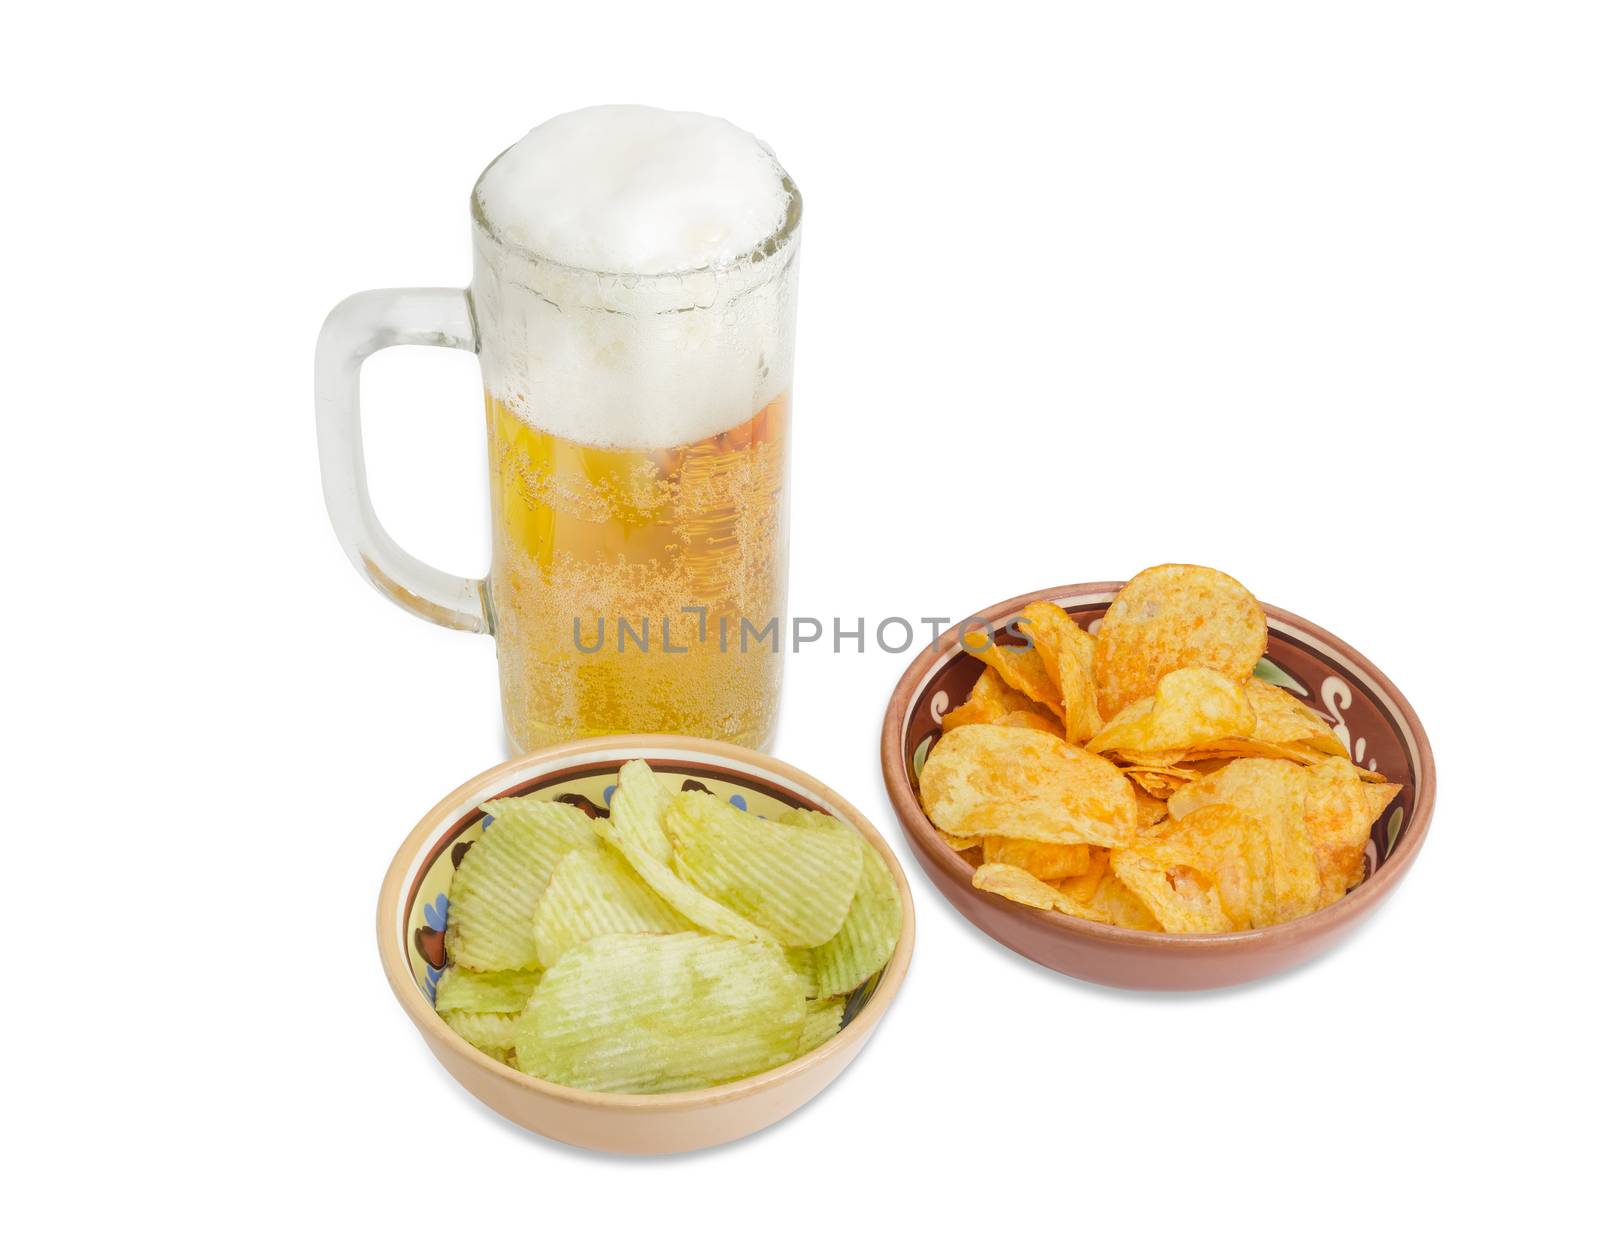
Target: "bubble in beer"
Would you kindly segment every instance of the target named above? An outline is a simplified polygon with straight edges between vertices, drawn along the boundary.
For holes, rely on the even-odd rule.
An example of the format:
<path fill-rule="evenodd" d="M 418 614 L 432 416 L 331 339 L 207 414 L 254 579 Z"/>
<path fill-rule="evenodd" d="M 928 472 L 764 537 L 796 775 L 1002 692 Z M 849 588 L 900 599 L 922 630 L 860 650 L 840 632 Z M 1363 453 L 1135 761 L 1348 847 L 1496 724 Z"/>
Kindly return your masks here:
<path fill-rule="evenodd" d="M 505 242 L 567 266 L 595 271 L 655 275 L 727 265 L 747 256 L 782 227 L 790 204 L 783 173 L 772 152 L 752 135 L 717 117 L 631 105 L 606 105 L 566 113 L 540 124 L 494 162 L 478 184 L 479 204 L 491 228 Z"/>

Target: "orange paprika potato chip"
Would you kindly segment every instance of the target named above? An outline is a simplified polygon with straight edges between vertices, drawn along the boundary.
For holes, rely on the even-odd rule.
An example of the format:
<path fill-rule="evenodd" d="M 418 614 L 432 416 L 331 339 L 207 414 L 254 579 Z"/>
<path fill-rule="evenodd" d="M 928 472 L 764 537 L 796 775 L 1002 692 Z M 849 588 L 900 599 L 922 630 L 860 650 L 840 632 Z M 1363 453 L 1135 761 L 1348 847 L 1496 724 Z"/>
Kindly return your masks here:
<path fill-rule="evenodd" d="M 1047 883 L 1023 869 L 1001 863 L 986 863 L 975 870 L 972 880 L 973 887 L 1005 897 L 1010 900 L 1041 910 L 1055 909 L 1061 894 Z"/>
<path fill-rule="evenodd" d="M 1123 772 L 1135 785 L 1137 789 L 1164 802 L 1174 791 L 1188 783 L 1204 777 L 1202 772 L 1193 768 L 1176 766 L 1161 768 L 1140 765 L 1123 767 Z"/>
<path fill-rule="evenodd" d="M 1124 586 L 1108 608 L 1095 638 L 1094 677 L 1101 715 L 1110 719 L 1131 703 L 1154 694 L 1158 681 L 1172 670 L 1204 665 L 1239 683 L 1251 675 L 1267 644 L 1266 616 L 1253 596 L 1238 581 L 1216 570 L 1194 565 L 1164 565 L 1144 570 Z"/>
<path fill-rule="evenodd" d="M 981 846 L 984 837 L 976 835 L 972 836 L 954 836 L 936 828 L 936 832 L 945 843 L 953 850 L 959 852 Z"/>
<path fill-rule="evenodd" d="M 965 702 L 944 714 L 941 725 L 947 730 L 973 722 L 996 722 L 1013 712 L 1034 713 L 1043 716 L 1050 716 L 1051 712 L 1046 706 L 1037 703 L 1007 685 L 993 668 L 989 666 L 979 677 Z"/>
<path fill-rule="evenodd" d="M 1001 863 L 979 866 L 973 877 L 973 886 L 1036 909 L 1053 910 L 1089 921 L 1147 931 L 1162 931 L 1161 924 L 1126 886 L 1109 873 L 1100 879 L 1092 895 L 1084 900 L 1080 900 L 1038 879 L 1027 871 Z"/>
<path fill-rule="evenodd" d="M 1111 762 L 1042 732 L 1019 728 L 973 724 L 945 733 L 928 753 L 919 783 L 925 811 L 936 827 L 953 835 L 987 834 L 1068 844 L 1090 843 L 1106 847 L 1130 846 L 1137 838 L 1137 809 L 1132 786 Z"/>
<path fill-rule="evenodd" d="M 1274 743 L 1256 738 L 1231 737 L 1220 739 L 1182 751 L 1178 760 L 1185 762 L 1206 759 L 1226 760 L 1241 757 L 1282 758 L 1304 766 L 1314 765 L 1328 758 L 1328 754 L 1315 751 L 1298 742 Z M 1159 759 L 1160 753 L 1144 754 L 1149 758 Z"/>
<path fill-rule="evenodd" d="M 1198 747 L 1174 750 L 1138 750 L 1138 760 L 1143 766 L 1176 769 L 1180 767 L 1200 768 L 1208 774 L 1221 765 L 1206 765 L 1210 762 L 1219 763 L 1239 757 L 1281 758 L 1302 766 L 1314 767 L 1330 760 L 1349 762 L 1347 753 L 1332 754 L 1317 749 L 1304 742 L 1272 743 L 1255 738 L 1224 738 Z M 1385 783 L 1385 777 L 1379 772 L 1356 765 L 1357 776 L 1370 783 Z"/>
<path fill-rule="evenodd" d="M 1202 873 L 1217 890 L 1219 901 L 1234 930 L 1266 926 L 1279 922 L 1270 846 L 1264 824 L 1230 804 L 1204 806 L 1143 834 L 1135 853 L 1169 870 L 1182 865 Z"/>
<path fill-rule="evenodd" d="M 1306 796 L 1311 784 L 1311 771 L 1287 761 L 1243 757 L 1212 774 L 1175 792 L 1168 802 L 1170 815 L 1177 820 L 1205 805 L 1229 804 L 1256 818 L 1266 828 L 1273 866 L 1274 890 L 1280 921 L 1301 917 L 1320 907 L 1322 885 L 1306 820 Z"/>
<path fill-rule="evenodd" d="M 1350 761 L 1332 759 L 1310 770 L 1304 809 L 1304 818 L 1320 883 L 1318 909 L 1334 903 L 1365 877 L 1365 851 L 1373 819 L 1365 787 Z"/>
<path fill-rule="evenodd" d="M 1081 905 L 1073 900 L 1057 904 L 1058 910 L 1093 920 L 1135 930 L 1157 932 L 1164 931 L 1161 924 L 1136 894 L 1116 875 L 1108 871 L 1099 882 L 1092 896 Z"/>
<path fill-rule="evenodd" d="M 1167 817 L 1168 811 L 1165 799 L 1153 795 L 1139 786 L 1135 780 L 1135 793 L 1137 825 L 1141 832 L 1159 823 Z"/>
<path fill-rule="evenodd" d="M 1090 752 L 1116 751 L 1128 760 L 1140 760 L 1140 750 L 1184 749 L 1203 746 L 1222 739 L 1250 736 L 1257 720 L 1241 684 L 1210 668 L 1185 666 L 1160 678 L 1154 695 L 1133 702 L 1114 716 L 1086 746 Z"/>
<path fill-rule="evenodd" d="M 1364 787 L 1367 798 L 1371 821 L 1375 823 L 1384 813 L 1389 805 L 1401 790 L 1399 784 L 1365 782 Z"/>
<path fill-rule="evenodd" d="M 983 841 L 983 863 L 1001 863 L 1022 868 L 1047 883 L 1083 874 L 1091 869 L 1091 846 L 1084 844 L 1068 845 L 998 836 L 986 836 Z"/>
<path fill-rule="evenodd" d="M 1066 736 L 1062 723 L 1051 715 L 1027 711 L 1018 710 L 1005 713 L 993 721 L 992 725 L 1031 729 L 1048 733 L 1065 740 Z"/>
<path fill-rule="evenodd" d="M 1085 670 L 1092 672 L 1095 639 L 1079 626 L 1071 614 L 1056 604 L 1046 601 L 1036 601 L 1025 606 L 1017 620 L 1018 626 L 1026 632 L 1043 654 L 1054 655 L 1057 648 L 1068 650 Z"/>
<path fill-rule="evenodd" d="M 1094 641 L 1065 610 L 1050 602 L 1035 602 L 1024 607 L 1019 623 L 1033 640 L 1043 669 L 1055 688 L 1066 737 L 1074 743 L 1083 743 L 1098 731 L 1101 721 L 1093 680 Z"/>
<path fill-rule="evenodd" d="M 1151 857 L 1141 848 L 1114 851 L 1111 860 L 1112 872 L 1145 906 L 1159 923 L 1163 931 L 1171 933 L 1219 933 L 1233 930 L 1232 922 L 1224 910 L 1215 884 L 1200 871 L 1182 864 L 1168 864 Z"/>
<path fill-rule="evenodd" d="M 1077 902 L 1086 903 L 1092 899 L 1100 883 L 1109 872 L 1110 849 L 1089 847 L 1090 865 L 1085 873 L 1054 882 L 1059 890 Z"/>
<path fill-rule="evenodd" d="M 1243 681 L 1244 690 L 1256 717 L 1255 729 L 1250 733 L 1253 739 L 1271 744 L 1287 744 L 1302 742 L 1308 747 L 1332 756 L 1348 756 L 1347 751 L 1339 738 L 1323 719 L 1308 705 L 1287 690 L 1251 676 Z"/>
<path fill-rule="evenodd" d="M 948 731 L 967 724 L 993 722 L 1006 712 L 997 702 L 984 700 L 975 696 L 945 713 L 940 721 L 944 730 Z"/>
<path fill-rule="evenodd" d="M 1061 711 L 1059 696 L 1043 665 L 1039 652 L 1033 647 L 999 643 L 980 632 L 972 631 L 963 638 L 963 648 L 970 654 L 984 661 L 1009 686 L 1059 716 Z"/>

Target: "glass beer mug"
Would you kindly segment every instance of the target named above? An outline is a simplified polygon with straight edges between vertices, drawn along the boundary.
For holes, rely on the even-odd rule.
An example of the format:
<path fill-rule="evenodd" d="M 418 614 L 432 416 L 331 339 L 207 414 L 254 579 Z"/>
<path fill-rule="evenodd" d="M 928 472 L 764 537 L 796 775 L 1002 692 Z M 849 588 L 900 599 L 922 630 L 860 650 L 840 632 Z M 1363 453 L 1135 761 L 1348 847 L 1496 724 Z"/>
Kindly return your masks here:
<path fill-rule="evenodd" d="M 317 419 L 325 496 L 336 533 L 358 571 L 398 605 L 442 625 L 495 635 L 506 731 L 520 751 L 571 738 L 626 732 L 681 732 L 760 747 L 769 744 L 777 712 L 787 580 L 787 473 L 801 199 L 766 146 L 721 120 L 633 107 L 602 107 L 552 119 L 493 162 L 478 181 L 471 202 L 474 267 L 470 289 L 397 289 L 354 294 L 328 315 L 316 356 Z M 401 550 L 376 518 L 366 489 L 359 416 L 359 372 L 368 354 L 400 344 L 442 346 L 478 353 L 484 379 L 493 542 L 491 573 L 482 580 L 445 574 Z"/>

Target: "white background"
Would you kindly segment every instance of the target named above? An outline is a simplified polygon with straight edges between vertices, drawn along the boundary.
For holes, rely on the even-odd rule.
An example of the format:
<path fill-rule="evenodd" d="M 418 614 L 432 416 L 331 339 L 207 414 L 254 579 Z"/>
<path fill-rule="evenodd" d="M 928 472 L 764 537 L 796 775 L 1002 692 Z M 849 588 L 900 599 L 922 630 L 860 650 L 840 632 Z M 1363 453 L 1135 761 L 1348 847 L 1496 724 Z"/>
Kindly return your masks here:
<path fill-rule="evenodd" d="M 1068 9 L 679 6 L 410 5 L 25 7 L 6 18 L 3 375 L 9 976 L 7 1145 L 22 1171 L 6 1230 L 43 1251 L 161 1241 L 172 1253 L 401 1248 L 408 1254 L 818 1254 L 863 1243 L 1075 1254 L 1301 1254 L 1445 1242 L 1551 1244 L 1592 1232 L 1593 1017 L 1593 454 L 1600 324 L 1599 46 L 1590 6 L 1537 4 L 1095 5 Z M 981 938 L 911 869 L 922 929 L 908 984 L 870 1048 L 828 1093 L 781 1126 L 726 1150 L 664 1161 L 592 1157 L 522 1133 L 479 1106 L 439 1070 L 383 983 L 371 925 L 380 875 L 411 824 L 438 796 L 502 757 L 492 644 L 410 620 L 363 585 L 337 548 L 320 501 L 310 355 L 324 311 L 354 289 L 467 280 L 469 186 L 488 159 L 550 113 L 616 99 L 723 113 L 770 141 L 805 192 L 791 607 L 804 616 L 958 616 L 1017 592 L 1185 559 L 1216 565 L 1365 650 L 1408 694 L 1430 730 L 1442 784 L 1431 839 L 1405 885 L 1354 941 L 1291 977 L 1209 997 L 1128 996 L 1055 977 Z M 365 389 L 373 496 L 399 541 L 443 568 L 481 574 L 488 563 L 481 404 L 471 356 L 401 349 L 370 364 Z M 857 801 L 905 854 L 878 777 L 881 707 L 908 657 L 810 652 L 791 658 L 777 752 Z"/>

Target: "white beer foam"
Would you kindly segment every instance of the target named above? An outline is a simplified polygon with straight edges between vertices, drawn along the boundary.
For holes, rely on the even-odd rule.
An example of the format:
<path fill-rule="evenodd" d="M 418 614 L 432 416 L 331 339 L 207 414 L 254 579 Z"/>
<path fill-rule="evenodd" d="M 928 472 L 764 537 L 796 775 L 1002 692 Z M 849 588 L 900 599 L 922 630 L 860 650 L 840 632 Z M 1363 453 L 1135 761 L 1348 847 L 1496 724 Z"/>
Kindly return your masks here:
<path fill-rule="evenodd" d="M 789 205 L 782 172 L 770 150 L 753 136 L 717 117 L 632 105 L 591 107 L 558 116 L 536 127 L 492 164 L 478 184 L 478 198 L 486 221 L 503 242 L 577 269 L 646 275 L 727 265 L 748 254 L 781 227 Z"/>
<path fill-rule="evenodd" d="M 603 106 L 560 116 L 536 128 L 486 170 L 476 190 L 475 270 L 472 293 L 487 388 L 533 427 L 584 445 L 657 450 L 696 441 L 740 424 L 789 388 L 793 351 L 797 230 L 762 258 L 751 255 L 788 224 L 794 193 L 772 153 L 755 138 L 719 119 L 634 106 Z"/>

